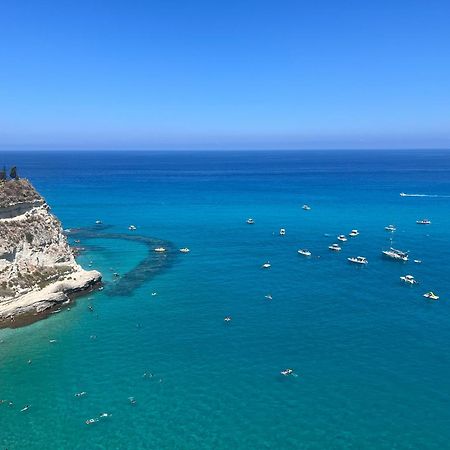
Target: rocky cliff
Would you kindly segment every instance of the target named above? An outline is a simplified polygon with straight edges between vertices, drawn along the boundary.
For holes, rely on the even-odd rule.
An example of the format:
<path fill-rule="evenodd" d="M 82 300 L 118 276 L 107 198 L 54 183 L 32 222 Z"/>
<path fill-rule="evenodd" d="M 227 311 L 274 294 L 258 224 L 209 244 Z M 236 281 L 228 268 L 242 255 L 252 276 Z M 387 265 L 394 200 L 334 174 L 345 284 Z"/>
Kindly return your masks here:
<path fill-rule="evenodd" d="M 101 274 L 96 271 L 87 271 L 77 264 L 65 237 L 59 220 L 51 214 L 48 205 L 26 178 L 13 180 L 0 181 L 0 320 L 12 320 L 22 314 L 40 313 L 59 304 L 68 302 L 71 295 L 90 289 L 101 280 Z"/>

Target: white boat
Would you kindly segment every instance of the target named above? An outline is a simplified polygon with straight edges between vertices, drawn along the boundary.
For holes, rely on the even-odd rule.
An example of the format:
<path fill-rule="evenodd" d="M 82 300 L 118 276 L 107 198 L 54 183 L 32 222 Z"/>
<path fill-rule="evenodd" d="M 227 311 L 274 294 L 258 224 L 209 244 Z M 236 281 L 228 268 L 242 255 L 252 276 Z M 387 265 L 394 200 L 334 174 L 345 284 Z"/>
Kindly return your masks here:
<path fill-rule="evenodd" d="M 300 255 L 307 256 L 311 256 L 311 252 L 309 250 L 305 249 L 299 249 L 298 252 Z"/>
<path fill-rule="evenodd" d="M 396 231 L 396 227 L 393 225 L 389 225 L 385 227 L 385 230 L 390 232 L 394 232 Z"/>
<path fill-rule="evenodd" d="M 279 232 L 280 235 L 283 236 L 286 234 L 286 230 L 283 228 L 281 228 Z"/>
<path fill-rule="evenodd" d="M 427 225 L 431 224 L 431 221 L 428 219 L 420 219 L 422 220 L 417 220 L 416 223 L 419 224 L 423 225 Z"/>
<path fill-rule="evenodd" d="M 271 267 L 271 266 L 270 262 L 265 262 L 267 263 L 264 263 L 261 267 L 266 269 Z"/>
<path fill-rule="evenodd" d="M 426 293 L 423 296 L 426 298 L 428 298 L 432 300 L 438 300 L 439 298 L 439 296 L 438 296 L 431 291 Z"/>
<path fill-rule="evenodd" d="M 232 317 L 230 316 L 226 316 L 224 319 L 225 322 L 230 322 L 232 321 Z"/>
<path fill-rule="evenodd" d="M 346 236 L 341 234 L 342 235 L 337 236 L 337 239 L 340 241 L 345 242 L 347 241 L 347 237 Z"/>
<path fill-rule="evenodd" d="M 255 223 L 253 218 L 248 218 L 246 221 L 247 224 L 253 224 Z"/>
<path fill-rule="evenodd" d="M 302 206 L 303 211 L 304 210 L 311 210 L 311 207 L 309 205 L 305 204 Z"/>
<path fill-rule="evenodd" d="M 407 194 L 403 192 L 402 193 L 401 191 L 400 196 L 404 197 L 408 195 Z"/>
<path fill-rule="evenodd" d="M 184 248 L 179 249 L 180 252 L 183 253 L 189 253 L 190 251 L 190 249 L 186 247 Z"/>
<path fill-rule="evenodd" d="M 414 263 L 419 264 L 423 263 L 422 262 L 421 260 L 416 259 L 415 258 Z"/>
<path fill-rule="evenodd" d="M 350 237 L 355 237 L 359 235 L 359 231 L 357 229 L 353 229 L 349 234 Z"/>
<path fill-rule="evenodd" d="M 416 284 L 418 283 L 417 280 L 415 280 L 414 276 L 410 275 L 404 275 L 406 276 L 401 276 L 400 279 L 405 282 L 411 284 Z"/>
<path fill-rule="evenodd" d="M 155 252 L 162 253 L 166 251 L 167 250 L 163 247 L 158 247 L 154 249 Z"/>
<path fill-rule="evenodd" d="M 293 374 L 294 373 L 293 369 L 287 368 L 289 369 L 282 370 L 280 373 L 285 376 L 288 376 Z"/>
<path fill-rule="evenodd" d="M 366 258 L 361 256 L 356 256 L 358 257 L 351 257 L 347 258 L 349 262 L 357 264 L 364 265 L 368 264 L 368 262 Z"/>
<path fill-rule="evenodd" d="M 333 251 L 340 251 L 341 249 L 341 247 L 336 243 L 333 244 L 328 247 L 328 248 Z"/>
<path fill-rule="evenodd" d="M 134 225 L 131 225 L 127 228 L 131 231 L 133 231 L 137 229 L 138 228 Z"/>
<path fill-rule="evenodd" d="M 393 259 L 398 260 L 404 261 L 408 261 L 408 252 L 404 252 L 400 250 L 395 249 L 391 247 L 390 250 L 383 250 L 382 253 L 386 256 Z"/>
<path fill-rule="evenodd" d="M 95 224 L 102 224 L 102 221 L 101 220 L 97 220 L 96 219 Z"/>

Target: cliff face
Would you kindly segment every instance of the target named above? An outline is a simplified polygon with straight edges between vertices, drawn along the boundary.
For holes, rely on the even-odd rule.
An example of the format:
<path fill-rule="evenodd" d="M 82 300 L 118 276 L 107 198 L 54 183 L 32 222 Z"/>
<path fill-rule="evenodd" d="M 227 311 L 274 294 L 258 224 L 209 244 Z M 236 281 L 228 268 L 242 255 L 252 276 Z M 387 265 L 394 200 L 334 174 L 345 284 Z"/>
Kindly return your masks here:
<path fill-rule="evenodd" d="M 27 179 L 0 181 L 0 318 L 9 318 L 24 313 L 41 312 L 57 304 L 67 302 L 70 294 L 88 289 L 101 280 L 101 274 L 96 271 L 86 271 L 77 264 L 65 237 L 60 223 L 56 217 L 51 214 L 45 201 L 37 192 Z"/>

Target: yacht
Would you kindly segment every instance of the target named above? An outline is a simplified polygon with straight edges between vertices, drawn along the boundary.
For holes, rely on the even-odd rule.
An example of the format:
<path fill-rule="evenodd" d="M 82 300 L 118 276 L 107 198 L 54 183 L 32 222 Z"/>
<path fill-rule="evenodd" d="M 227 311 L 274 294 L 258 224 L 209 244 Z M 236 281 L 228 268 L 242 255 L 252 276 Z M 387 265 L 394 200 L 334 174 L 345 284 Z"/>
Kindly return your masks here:
<path fill-rule="evenodd" d="M 133 225 L 131 225 L 127 228 L 131 231 L 133 231 L 137 229 L 137 227 Z"/>
<path fill-rule="evenodd" d="M 406 276 L 401 276 L 400 279 L 405 282 L 411 284 L 416 284 L 418 283 L 417 280 L 415 280 L 414 276 L 410 275 L 404 275 Z"/>
<path fill-rule="evenodd" d="M 355 237 L 359 235 L 359 231 L 355 229 L 353 229 L 349 234 L 350 237 Z"/>
<path fill-rule="evenodd" d="M 385 227 L 385 230 L 390 232 L 394 232 L 396 231 L 396 227 L 393 225 L 389 225 Z"/>
<path fill-rule="evenodd" d="M 253 224 L 255 223 L 253 218 L 248 218 L 246 222 L 248 224 Z"/>
<path fill-rule="evenodd" d="M 181 248 L 179 251 L 182 253 L 189 253 L 190 251 L 190 249 L 186 247 L 185 248 Z"/>
<path fill-rule="evenodd" d="M 267 262 L 263 264 L 262 267 L 263 268 L 267 269 L 268 268 L 272 267 L 271 266 L 270 262 Z"/>
<path fill-rule="evenodd" d="M 311 210 L 311 207 L 306 204 L 305 203 L 302 207 L 302 209 L 307 210 Z"/>
<path fill-rule="evenodd" d="M 419 224 L 423 225 L 427 225 L 431 224 L 431 221 L 428 219 L 423 219 L 421 220 L 417 220 L 416 223 Z"/>
<path fill-rule="evenodd" d="M 337 238 L 339 241 L 346 242 L 347 240 L 346 236 L 341 234 L 342 235 L 337 236 Z"/>
<path fill-rule="evenodd" d="M 357 264 L 364 265 L 368 264 L 368 262 L 366 258 L 361 256 L 356 256 L 358 257 L 351 257 L 347 258 L 349 262 L 351 262 Z"/>
<path fill-rule="evenodd" d="M 158 247 L 154 249 L 155 252 L 162 253 L 166 251 L 167 250 L 163 247 Z"/>
<path fill-rule="evenodd" d="M 439 296 L 438 296 L 431 291 L 426 293 L 423 295 L 426 299 L 427 298 L 434 300 L 438 300 L 439 298 Z"/>
<path fill-rule="evenodd" d="M 336 251 L 340 251 L 341 249 L 341 247 L 336 243 L 333 244 L 328 247 L 331 250 Z"/>
<path fill-rule="evenodd" d="M 281 228 L 279 232 L 280 235 L 283 236 L 285 235 L 286 231 L 284 228 Z"/>
<path fill-rule="evenodd" d="M 395 249 L 391 247 L 389 250 L 383 250 L 382 253 L 386 256 L 396 260 L 407 261 L 408 261 L 408 252 L 404 252 L 400 250 Z"/>
<path fill-rule="evenodd" d="M 300 255 L 307 256 L 311 256 L 311 252 L 309 250 L 305 249 L 299 249 L 298 252 Z"/>

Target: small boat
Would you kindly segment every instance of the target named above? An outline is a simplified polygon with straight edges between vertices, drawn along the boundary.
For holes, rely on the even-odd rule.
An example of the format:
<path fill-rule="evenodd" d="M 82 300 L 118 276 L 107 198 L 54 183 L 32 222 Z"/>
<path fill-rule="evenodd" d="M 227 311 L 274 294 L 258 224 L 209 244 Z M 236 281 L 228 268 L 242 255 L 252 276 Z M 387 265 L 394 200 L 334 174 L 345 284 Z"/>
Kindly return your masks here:
<path fill-rule="evenodd" d="M 138 228 L 134 225 L 130 225 L 128 228 L 128 230 L 133 231 L 134 231 Z"/>
<path fill-rule="evenodd" d="M 303 211 L 304 210 L 311 210 L 311 207 L 309 205 L 305 204 L 302 206 Z"/>
<path fill-rule="evenodd" d="M 333 251 L 341 251 L 341 247 L 336 243 L 333 244 L 328 247 L 328 248 Z"/>
<path fill-rule="evenodd" d="M 439 298 L 439 296 L 438 296 L 431 291 L 429 292 L 428 292 L 422 295 L 426 298 L 433 300 L 438 300 Z"/>
<path fill-rule="evenodd" d="M 408 252 L 404 252 L 400 250 L 395 249 L 391 247 L 390 250 L 383 250 L 382 253 L 386 256 L 395 260 L 408 261 Z"/>
<path fill-rule="evenodd" d="M 98 224 L 102 224 L 102 221 L 101 220 L 97 220 L 96 219 L 95 224 L 100 225 Z"/>
<path fill-rule="evenodd" d="M 422 262 L 421 260 L 416 259 L 415 258 L 414 263 L 419 264 L 423 263 Z"/>
<path fill-rule="evenodd" d="M 349 262 L 351 262 L 357 264 L 364 265 L 368 264 L 368 262 L 366 258 L 361 256 L 356 256 L 358 257 L 351 257 L 347 258 Z"/>
<path fill-rule="evenodd" d="M 279 232 L 280 235 L 283 236 L 286 234 L 286 230 L 283 228 L 281 228 Z"/>
<path fill-rule="evenodd" d="M 353 229 L 349 234 L 350 237 L 355 237 L 359 235 L 359 231 L 357 229 Z"/>
<path fill-rule="evenodd" d="M 266 299 L 271 300 L 273 299 L 272 295 L 270 294 L 269 294 L 265 296 Z"/>
<path fill-rule="evenodd" d="M 255 223 L 253 218 L 248 218 L 246 222 L 248 224 L 253 224 Z"/>
<path fill-rule="evenodd" d="M 385 230 L 390 232 L 394 232 L 396 231 L 396 227 L 393 225 L 389 225 L 385 227 Z"/>
<path fill-rule="evenodd" d="M 152 292 L 151 294 L 152 296 L 156 296 L 157 294 L 157 292 Z"/>
<path fill-rule="evenodd" d="M 230 316 L 226 316 L 224 319 L 225 322 L 229 322 L 232 321 L 232 317 Z"/>
<path fill-rule="evenodd" d="M 411 284 L 416 284 L 418 283 L 417 280 L 415 280 L 414 276 L 410 275 L 404 275 L 406 276 L 401 276 L 400 279 L 405 282 Z"/>
<path fill-rule="evenodd" d="M 287 368 L 289 369 L 282 370 L 280 373 L 285 376 L 288 376 L 293 374 L 294 373 L 293 369 Z"/>
<path fill-rule="evenodd" d="M 427 225 L 431 224 L 431 221 L 428 219 L 420 219 L 422 220 L 418 220 L 417 219 L 416 224 Z"/>
<path fill-rule="evenodd" d="M 347 237 L 346 236 L 341 234 L 342 235 L 337 236 L 337 239 L 340 241 L 345 242 L 347 241 Z"/>
<path fill-rule="evenodd" d="M 265 263 L 260 267 L 265 268 L 270 268 L 271 266 L 270 262 L 267 262 Z"/>
<path fill-rule="evenodd" d="M 163 247 L 158 247 L 154 249 L 155 252 L 162 253 L 166 251 L 167 250 Z"/>
<path fill-rule="evenodd" d="M 403 197 L 407 196 L 407 194 L 403 192 L 402 193 L 401 191 L 400 196 Z"/>
<path fill-rule="evenodd" d="M 307 256 L 311 256 L 311 252 L 309 250 L 305 249 L 299 249 L 298 252 L 300 255 Z"/>
<path fill-rule="evenodd" d="M 190 251 L 190 249 L 186 247 L 185 248 L 181 248 L 179 251 L 182 253 L 189 253 Z"/>

